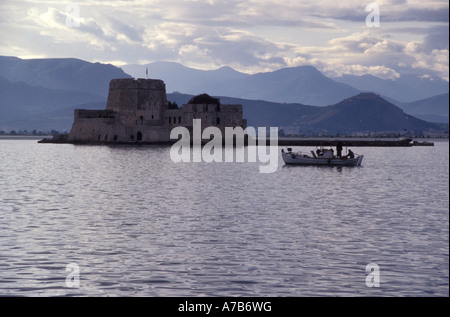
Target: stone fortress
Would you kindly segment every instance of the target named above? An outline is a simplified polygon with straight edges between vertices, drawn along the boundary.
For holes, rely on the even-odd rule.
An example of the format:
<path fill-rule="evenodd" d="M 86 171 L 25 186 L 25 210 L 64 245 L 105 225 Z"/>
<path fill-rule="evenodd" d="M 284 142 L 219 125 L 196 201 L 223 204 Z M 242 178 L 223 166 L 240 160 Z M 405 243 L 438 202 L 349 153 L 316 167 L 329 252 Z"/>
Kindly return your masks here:
<path fill-rule="evenodd" d="M 219 103 L 209 104 L 185 104 L 179 109 L 169 109 L 166 93 L 165 83 L 161 80 L 149 79 L 130 79 L 112 79 L 110 84 L 106 110 L 90 110 L 76 109 L 74 115 L 74 122 L 66 141 L 72 143 L 172 143 L 177 141 L 170 139 L 170 133 L 172 129 L 178 126 L 186 127 L 192 133 L 193 119 L 200 119 L 203 127 L 213 126 L 219 128 L 223 133 L 226 127 L 241 127 L 245 130 L 247 122 L 243 117 L 242 105 L 223 105 Z"/>

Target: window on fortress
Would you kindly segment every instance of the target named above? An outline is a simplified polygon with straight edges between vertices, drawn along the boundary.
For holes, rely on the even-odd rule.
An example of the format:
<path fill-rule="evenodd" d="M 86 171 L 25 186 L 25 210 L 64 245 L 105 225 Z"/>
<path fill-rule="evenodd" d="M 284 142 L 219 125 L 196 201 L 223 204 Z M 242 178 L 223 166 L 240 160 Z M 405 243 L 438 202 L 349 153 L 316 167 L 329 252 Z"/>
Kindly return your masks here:
<path fill-rule="evenodd" d="M 114 135 L 113 140 L 116 141 L 117 141 L 118 138 L 117 135 Z"/>
<path fill-rule="evenodd" d="M 139 117 L 140 121 L 141 126 L 142 125 L 144 120 L 144 117 L 142 116 Z"/>
<path fill-rule="evenodd" d="M 169 124 L 171 124 L 171 117 L 167 118 L 169 119 Z"/>
<path fill-rule="evenodd" d="M 178 123 L 181 124 L 181 117 L 178 117 Z"/>
<path fill-rule="evenodd" d="M 142 134 L 143 133 L 139 132 L 137 134 L 137 141 L 142 141 Z"/>
<path fill-rule="evenodd" d="M 98 141 L 100 141 L 101 137 L 100 133 L 98 136 Z"/>
<path fill-rule="evenodd" d="M 130 139 L 133 140 L 134 140 L 134 135 L 130 135 Z"/>
<path fill-rule="evenodd" d="M 220 124 L 220 118 L 217 118 L 216 120 L 216 124 Z"/>
<path fill-rule="evenodd" d="M 174 124 L 176 124 L 176 117 L 174 117 L 173 120 Z"/>

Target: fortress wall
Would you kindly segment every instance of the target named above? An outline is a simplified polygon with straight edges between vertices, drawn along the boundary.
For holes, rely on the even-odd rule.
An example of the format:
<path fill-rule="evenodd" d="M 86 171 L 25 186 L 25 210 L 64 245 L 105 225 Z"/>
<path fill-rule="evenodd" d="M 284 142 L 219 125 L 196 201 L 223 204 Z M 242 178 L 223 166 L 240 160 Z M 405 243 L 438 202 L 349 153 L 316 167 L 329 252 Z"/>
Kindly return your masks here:
<path fill-rule="evenodd" d="M 186 121 L 185 112 L 181 109 L 167 109 L 166 112 L 164 120 L 164 125 L 167 125 L 171 127 L 182 126 L 184 126 L 190 122 Z M 192 126 L 192 122 L 191 120 L 191 124 Z"/>
<path fill-rule="evenodd" d="M 140 142 L 154 143 L 165 142 L 170 142 L 170 129 L 167 127 L 135 126 L 133 127 L 118 126 L 114 126 L 112 132 L 113 130 L 112 138 L 109 139 L 109 142 L 131 143 Z"/>
<path fill-rule="evenodd" d="M 170 134 L 171 128 L 164 126 L 126 126 L 106 123 L 100 118 L 93 118 L 89 119 L 81 119 L 74 123 L 68 137 L 68 141 L 73 142 L 97 142 L 120 143 L 125 143 L 146 142 L 151 143 L 170 142 Z"/>
<path fill-rule="evenodd" d="M 117 114 L 115 112 L 107 110 L 93 110 L 79 109 L 75 109 L 74 112 L 74 116 L 75 120 L 79 119 L 88 118 L 115 118 Z"/>
<path fill-rule="evenodd" d="M 115 111 L 126 108 L 131 109 L 141 109 L 147 105 L 167 105 L 165 83 L 161 80 L 130 79 L 115 79 L 111 80 L 109 90 L 107 105 L 107 110 L 115 110 Z"/>
<path fill-rule="evenodd" d="M 89 110 L 77 109 L 74 113 L 75 119 L 68 137 L 68 142 L 111 142 L 130 143 L 143 142 L 152 143 L 171 142 L 170 133 L 173 128 L 179 126 L 184 126 L 192 130 L 193 119 L 202 119 L 202 128 L 213 126 L 219 127 L 223 132 L 225 127 L 233 127 L 237 126 L 246 127 L 246 120 L 242 120 L 242 105 L 186 104 L 180 109 L 168 109 L 168 105 L 164 82 L 160 80 L 130 79 L 115 79 L 110 82 L 110 88 L 106 110 Z"/>
<path fill-rule="evenodd" d="M 84 142 L 91 141 L 104 141 L 105 136 L 109 134 L 110 136 L 115 119 L 99 118 L 77 118 L 73 124 L 70 132 L 68 138 L 69 141 L 80 141 Z M 100 134 L 100 139 L 98 138 Z"/>
<path fill-rule="evenodd" d="M 217 126 L 222 129 L 227 126 L 230 127 L 239 126 L 246 127 L 246 122 L 242 118 L 243 114 L 243 110 L 242 105 L 228 105 L 224 104 L 219 106 L 215 104 L 199 104 L 195 105 L 189 104 L 185 104 L 183 107 L 185 121 L 187 126 L 192 126 L 193 119 L 202 119 L 202 126 Z"/>
<path fill-rule="evenodd" d="M 170 142 L 170 134 L 171 128 L 167 127 L 145 127 L 147 128 L 143 130 L 143 142 L 154 143 L 166 142 Z"/>
<path fill-rule="evenodd" d="M 243 110 L 242 105 L 228 105 L 226 106 L 221 108 L 221 120 L 220 124 L 224 126 L 234 127 L 235 126 L 240 126 L 244 128 L 246 128 L 246 120 L 243 120 Z"/>
<path fill-rule="evenodd" d="M 120 112 L 119 123 L 123 125 L 136 125 L 137 121 L 152 125 L 160 125 L 164 124 L 165 116 L 164 112 L 168 105 L 166 94 L 165 85 L 162 80 L 128 79 L 115 79 L 110 82 L 110 87 L 106 109 L 118 112 Z"/>

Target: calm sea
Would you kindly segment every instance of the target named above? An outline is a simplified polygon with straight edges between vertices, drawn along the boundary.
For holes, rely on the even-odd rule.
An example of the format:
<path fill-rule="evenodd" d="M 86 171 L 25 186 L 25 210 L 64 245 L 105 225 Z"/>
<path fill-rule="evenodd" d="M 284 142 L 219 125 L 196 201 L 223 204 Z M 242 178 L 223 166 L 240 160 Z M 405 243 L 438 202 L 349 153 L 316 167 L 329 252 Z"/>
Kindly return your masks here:
<path fill-rule="evenodd" d="M 34 140 L 18 140 L 0 139 L 0 295 L 51 296 L 449 296 L 449 141 L 436 141 L 434 147 L 390 148 L 352 148 L 357 153 L 366 155 L 362 167 L 285 167 L 280 155 L 276 174 L 259 174 L 259 163 L 172 163 L 169 146 L 84 146 L 39 144 Z M 378 264 L 379 271 L 366 272 L 366 266 L 371 263 Z M 379 287 L 367 287 L 366 279 L 374 283 L 379 276 Z"/>

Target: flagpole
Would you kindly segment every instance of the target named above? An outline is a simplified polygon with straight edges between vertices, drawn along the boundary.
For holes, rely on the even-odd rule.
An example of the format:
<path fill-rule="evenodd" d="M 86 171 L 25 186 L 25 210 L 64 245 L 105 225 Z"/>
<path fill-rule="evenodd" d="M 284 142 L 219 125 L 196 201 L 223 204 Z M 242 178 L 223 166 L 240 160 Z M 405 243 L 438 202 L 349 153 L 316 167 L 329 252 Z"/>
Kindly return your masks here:
<path fill-rule="evenodd" d="M 146 77 L 148 80 L 148 67 L 146 67 Z"/>

